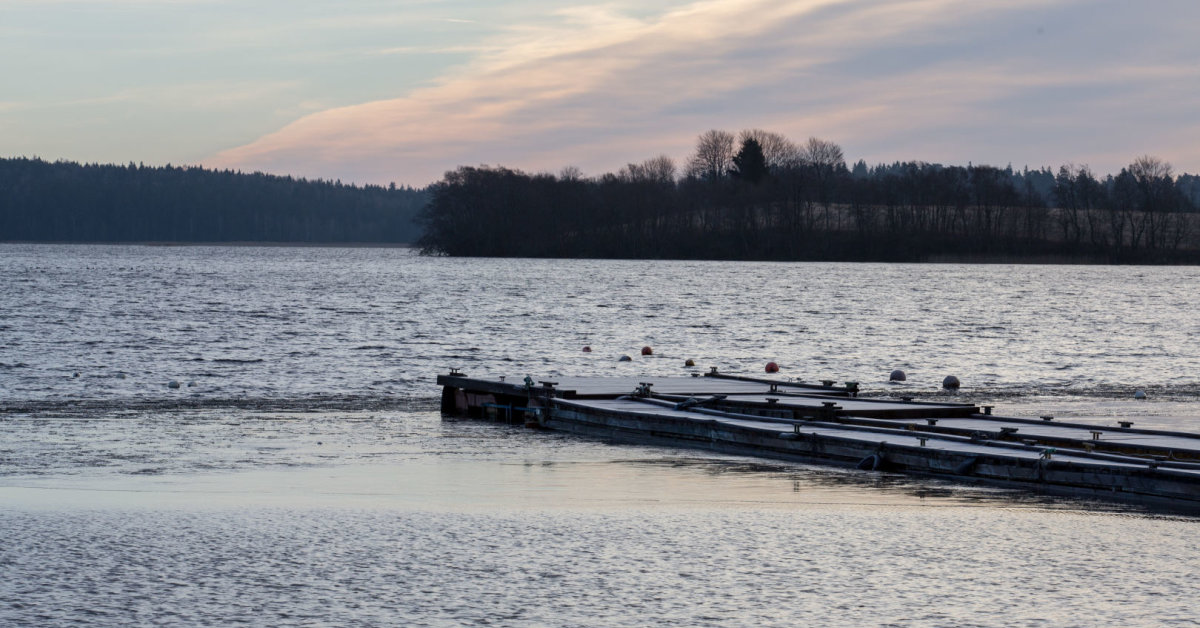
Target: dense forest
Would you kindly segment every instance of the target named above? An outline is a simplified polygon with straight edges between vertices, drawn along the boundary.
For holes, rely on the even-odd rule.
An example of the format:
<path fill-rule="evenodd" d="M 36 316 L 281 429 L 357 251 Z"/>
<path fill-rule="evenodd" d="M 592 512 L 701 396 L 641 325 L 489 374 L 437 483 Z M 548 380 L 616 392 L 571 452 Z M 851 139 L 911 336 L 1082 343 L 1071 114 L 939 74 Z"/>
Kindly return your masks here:
<path fill-rule="evenodd" d="M 949 166 L 919 162 L 900 162 L 869 167 L 863 160 L 848 167 L 838 144 L 814 138 L 800 145 L 776 133 L 750 129 L 738 135 L 716 130 L 703 133 L 681 172 L 669 157 L 659 156 L 598 177 L 584 178 L 575 167 L 556 174 L 531 174 L 500 167 L 459 167 L 431 188 L 431 200 L 419 218 L 426 230 L 420 242 L 423 253 L 436 255 L 717 259 L 930 261 L 950 259 L 1068 261 L 1123 263 L 1200 263 L 1200 176 L 1174 176 L 1170 165 L 1152 156 L 1139 157 L 1117 174 L 1098 177 L 1085 166 L 1016 170 L 983 165 Z"/>
<path fill-rule="evenodd" d="M 19 158 L 0 160 L 0 241 L 123 242 L 285 242 L 322 243 L 413 243 L 421 231 L 413 219 L 427 201 L 426 191 L 407 188 L 345 185 L 337 182 L 203 169 L 199 167 L 90 165 Z"/>

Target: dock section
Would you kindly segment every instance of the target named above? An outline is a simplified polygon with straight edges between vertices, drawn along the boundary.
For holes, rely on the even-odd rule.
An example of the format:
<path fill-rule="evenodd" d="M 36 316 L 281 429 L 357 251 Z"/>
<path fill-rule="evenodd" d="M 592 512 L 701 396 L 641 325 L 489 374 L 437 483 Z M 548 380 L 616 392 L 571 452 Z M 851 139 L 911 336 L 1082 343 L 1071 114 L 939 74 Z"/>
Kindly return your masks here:
<path fill-rule="evenodd" d="M 518 423 L 536 427 L 636 442 L 702 448 L 724 452 L 946 477 L 1040 490 L 1054 493 L 1106 498 L 1200 511 L 1200 435 L 1135 429 L 1127 421 L 1113 427 L 996 416 L 988 406 L 858 398 L 857 383 L 825 381 L 816 384 L 723 375 L 714 371 L 700 377 L 663 377 L 561 378 L 539 381 L 527 376 L 472 378 L 458 372 L 440 376 L 443 412 Z"/>

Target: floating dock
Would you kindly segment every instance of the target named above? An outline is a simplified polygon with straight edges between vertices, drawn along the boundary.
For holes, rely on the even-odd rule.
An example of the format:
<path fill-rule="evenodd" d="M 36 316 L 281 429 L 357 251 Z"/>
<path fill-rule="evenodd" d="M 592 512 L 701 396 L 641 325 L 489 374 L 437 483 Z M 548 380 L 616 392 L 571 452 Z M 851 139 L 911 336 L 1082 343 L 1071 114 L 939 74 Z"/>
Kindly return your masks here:
<path fill-rule="evenodd" d="M 443 388 L 442 411 L 600 437 L 652 444 L 701 448 L 736 454 L 852 466 L 866 470 L 904 472 L 1026 488 L 1057 494 L 1102 498 L 1200 512 L 1200 434 L 1136 429 L 1131 422 L 1119 422 L 1113 427 L 994 415 L 990 406 L 858 398 L 858 383 L 826 380 L 813 384 L 726 375 L 713 371 L 688 377 L 576 377 L 536 381 L 529 377 L 472 378 L 455 370 L 436 379 Z"/>

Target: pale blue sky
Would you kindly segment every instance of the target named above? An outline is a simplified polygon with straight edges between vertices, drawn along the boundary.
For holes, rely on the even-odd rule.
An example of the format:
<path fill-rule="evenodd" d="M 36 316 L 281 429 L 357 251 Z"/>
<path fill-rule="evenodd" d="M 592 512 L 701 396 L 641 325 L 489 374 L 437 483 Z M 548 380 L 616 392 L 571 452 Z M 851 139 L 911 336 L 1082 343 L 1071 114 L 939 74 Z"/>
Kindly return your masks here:
<path fill-rule="evenodd" d="M 682 161 L 699 133 L 711 128 L 765 128 L 801 141 L 812 135 L 842 143 L 848 158 L 873 163 L 900 159 L 1024 166 L 1088 164 L 1097 172 L 1114 172 L 1140 154 L 1154 154 L 1174 163 L 1176 171 L 1200 172 L 1200 4 L 1192 0 L 971 0 L 804 0 L 797 2 L 722 0 L 648 2 L 444 1 L 0 0 L 0 155 L 96 162 L 188 163 L 364 182 L 427 184 L 458 164 L 500 164 L 536 171 L 575 165 L 593 175 L 662 153 Z"/>

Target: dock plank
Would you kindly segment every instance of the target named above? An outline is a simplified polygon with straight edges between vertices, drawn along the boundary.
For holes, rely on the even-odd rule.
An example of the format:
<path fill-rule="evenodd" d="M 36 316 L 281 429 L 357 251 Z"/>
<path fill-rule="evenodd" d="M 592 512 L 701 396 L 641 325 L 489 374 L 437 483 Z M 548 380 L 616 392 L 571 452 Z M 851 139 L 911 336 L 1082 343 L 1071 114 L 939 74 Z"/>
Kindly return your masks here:
<path fill-rule="evenodd" d="M 995 446 L 948 438 L 940 438 L 936 435 L 899 432 L 886 433 L 863 431 L 835 427 L 803 425 L 800 429 L 801 433 L 873 443 L 884 443 L 966 454 L 1009 457 L 1028 461 L 1041 459 L 1043 453 L 1037 449 L 1019 449 L 1015 448 L 998 450 Z M 596 399 L 592 400 L 564 400 L 559 402 L 567 405 L 643 416 L 666 417 L 724 424 L 776 433 L 782 435 L 795 433 L 796 429 L 793 424 L 750 419 L 714 416 L 690 411 L 650 405 L 633 399 Z M 1141 469 L 1146 467 L 1145 463 L 1130 462 L 1100 461 L 1063 452 L 1055 455 L 1053 460 L 1101 468 L 1114 467 Z M 1179 472 L 1200 476 L 1200 470 L 1180 470 Z"/>
<path fill-rule="evenodd" d="M 1092 439 L 1091 431 L 1099 435 L 1095 440 L 1151 446 L 1167 449 L 1192 450 L 1200 450 L 1200 437 L 1175 436 L 1140 433 L 1135 431 L 1105 426 L 1083 427 L 1076 425 L 1057 425 L 1052 422 L 1037 423 L 1019 422 L 1006 422 L 1001 419 L 965 419 L 952 418 L 939 420 L 938 425 L 969 430 L 996 431 L 1004 427 L 1017 428 L 1015 433 L 1018 438 L 1022 435 L 1080 440 L 1085 441 Z M 918 424 L 914 421 L 901 420 L 897 422 Z"/>
<path fill-rule="evenodd" d="M 683 395 L 754 394 L 769 394 L 772 386 L 760 382 L 708 377 L 620 376 L 583 377 L 579 376 L 559 377 L 530 374 L 536 389 L 542 389 L 542 381 L 553 381 L 555 389 L 567 397 L 593 397 L 631 394 L 643 383 L 650 383 L 653 392 L 661 394 Z M 524 374 L 498 374 L 480 377 L 438 375 L 438 384 L 479 389 L 516 392 L 525 390 Z M 792 386 L 790 382 L 777 382 L 776 386 L 786 388 Z M 812 388 L 795 388 L 799 391 L 812 392 Z M 830 394 L 840 394 L 837 390 L 831 389 Z"/>

